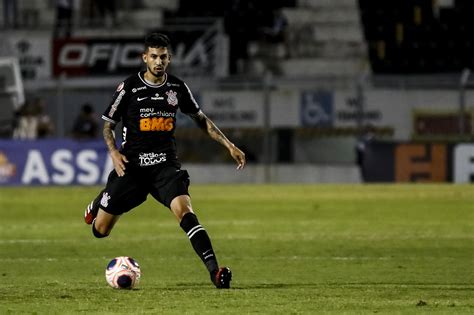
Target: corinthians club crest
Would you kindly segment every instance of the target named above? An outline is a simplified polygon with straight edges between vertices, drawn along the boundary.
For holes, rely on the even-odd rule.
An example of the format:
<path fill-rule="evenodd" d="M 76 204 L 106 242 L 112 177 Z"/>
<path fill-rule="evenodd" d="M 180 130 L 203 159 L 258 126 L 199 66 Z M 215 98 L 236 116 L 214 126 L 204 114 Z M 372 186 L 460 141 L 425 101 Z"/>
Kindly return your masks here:
<path fill-rule="evenodd" d="M 168 96 L 167 100 L 168 104 L 173 105 L 171 106 L 176 106 L 178 104 L 177 93 L 172 90 L 170 90 L 166 92 L 167 97 Z"/>

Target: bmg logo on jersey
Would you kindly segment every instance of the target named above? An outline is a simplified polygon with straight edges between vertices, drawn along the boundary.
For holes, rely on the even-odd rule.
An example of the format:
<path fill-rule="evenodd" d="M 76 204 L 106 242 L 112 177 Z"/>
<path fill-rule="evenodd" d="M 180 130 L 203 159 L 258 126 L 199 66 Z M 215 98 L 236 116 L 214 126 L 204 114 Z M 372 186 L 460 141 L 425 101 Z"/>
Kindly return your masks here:
<path fill-rule="evenodd" d="M 141 118 L 140 121 L 140 131 L 169 131 L 173 130 L 174 126 L 174 123 L 173 118 L 169 117 L 167 118 L 159 117 L 154 117 L 150 118 Z"/>
<path fill-rule="evenodd" d="M 140 166 L 150 166 L 154 165 L 159 164 L 166 161 L 166 154 L 164 153 L 156 153 L 153 152 L 149 153 L 141 153 L 139 154 L 139 158 Z"/>

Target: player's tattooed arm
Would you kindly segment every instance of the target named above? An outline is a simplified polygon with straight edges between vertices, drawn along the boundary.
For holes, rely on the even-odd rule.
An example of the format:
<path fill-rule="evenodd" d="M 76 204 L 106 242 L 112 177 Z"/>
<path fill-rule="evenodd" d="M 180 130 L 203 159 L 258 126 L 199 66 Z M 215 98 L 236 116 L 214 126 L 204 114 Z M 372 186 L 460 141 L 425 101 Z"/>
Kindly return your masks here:
<path fill-rule="evenodd" d="M 207 133 L 211 138 L 225 146 L 229 151 L 233 159 L 237 162 L 238 166 L 237 169 L 242 169 L 246 163 L 245 154 L 229 140 L 219 128 L 214 124 L 212 120 L 207 117 L 202 111 L 197 112 L 199 113 L 189 115 L 196 123 L 199 127 Z"/>
<path fill-rule="evenodd" d="M 118 176 L 123 176 L 125 173 L 125 163 L 129 163 L 128 162 L 127 158 L 119 152 L 116 146 L 115 141 L 115 132 L 114 134 L 115 124 L 105 121 L 103 129 L 103 136 L 114 166 L 115 171 L 117 172 Z"/>
<path fill-rule="evenodd" d="M 103 136 L 107 147 L 109 152 L 111 152 L 115 150 L 117 150 L 115 142 L 115 132 L 114 134 L 115 124 L 112 123 L 107 121 L 104 123 L 103 132 Z"/>
<path fill-rule="evenodd" d="M 197 112 L 199 113 L 194 114 L 190 114 L 190 116 L 202 130 L 203 130 L 212 138 L 227 147 L 227 148 L 232 144 L 226 137 L 210 119 L 201 111 Z"/>

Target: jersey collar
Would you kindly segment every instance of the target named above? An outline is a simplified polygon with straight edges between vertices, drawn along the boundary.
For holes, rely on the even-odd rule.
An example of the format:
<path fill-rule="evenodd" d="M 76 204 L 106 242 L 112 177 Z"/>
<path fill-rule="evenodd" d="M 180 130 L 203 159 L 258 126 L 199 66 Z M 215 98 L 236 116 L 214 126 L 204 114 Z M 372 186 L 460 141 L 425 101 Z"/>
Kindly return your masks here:
<path fill-rule="evenodd" d="M 165 77 L 163 83 L 162 83 L 159 85 L 154 85 L 150 84 L 145 80 L 144 75 L 145 72 L 141 71 L 138 74 L 138 76 L 140 79 L 146 86 L 154 88 L 158 88 L 164 85 L 167 81 L 168 76 L 166 72 L 164 75 Z"/>

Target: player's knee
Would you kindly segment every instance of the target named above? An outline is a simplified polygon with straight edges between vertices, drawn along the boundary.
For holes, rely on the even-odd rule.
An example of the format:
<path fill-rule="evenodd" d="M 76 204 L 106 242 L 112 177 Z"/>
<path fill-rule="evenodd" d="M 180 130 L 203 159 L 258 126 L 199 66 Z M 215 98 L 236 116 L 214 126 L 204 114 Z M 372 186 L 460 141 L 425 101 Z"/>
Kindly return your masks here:
<path fill-rule="evenodd" d="M 107 237 L 110 233 L 110 231 L 106 229 L 105 230 L 102 226 L 102 229 L 99 225 L 99 228 L 96 228 L 95 223 L 95 221 L 92 225 L 92 231 L 93 235 L 97 238 L 103 238 Z"/>
<path fill-rule="evenodd" d="M 179 221 L 181 221 L 184 216 L 188 213 L 192 213 L 193 211 L 191 205 L 190 200 L 188 196 L 179 196 L 175 198 L 174 198 L 171 203 L 170 208 L 178 220 Z"/>

